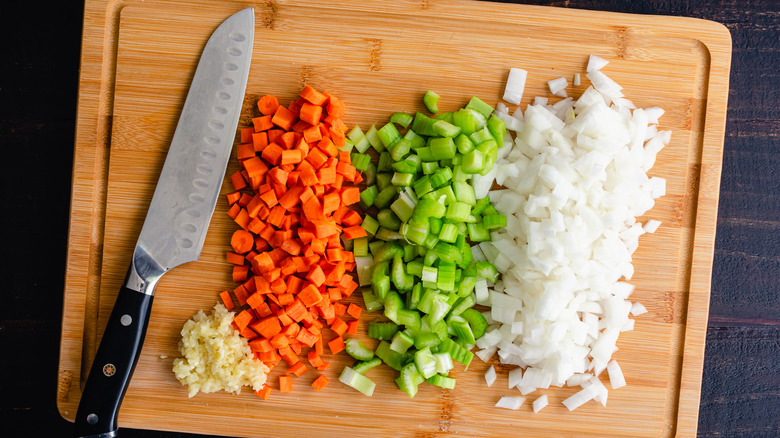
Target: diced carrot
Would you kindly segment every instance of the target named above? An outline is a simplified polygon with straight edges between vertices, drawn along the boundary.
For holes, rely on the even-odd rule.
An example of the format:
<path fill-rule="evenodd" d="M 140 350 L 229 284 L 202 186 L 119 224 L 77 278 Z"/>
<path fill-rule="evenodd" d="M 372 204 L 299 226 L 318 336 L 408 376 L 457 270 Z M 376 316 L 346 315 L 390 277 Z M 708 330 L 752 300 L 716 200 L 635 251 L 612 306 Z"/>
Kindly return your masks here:
<path fill-rule="evenodd" d="M 271 388 L 269 385 L 263 385 L 263 387 L 259 390 L 254 392 L 254 394 L 264 400 L 268 400 L 270 396 Z"/>
<path fill-rule="evenodd" d="M 257 104 L 260 112 L 265 115 L 273 115 L 276 111 L 279 106 L 278 99 L 274 96 L 270 95 L 266 95 L 259 99 Z"/>
<path fill-rule="evenodd" d="M 273 123 L 278 126 L 282 129 L 286 131 L 291 129 L 297 118 L 297 115 L 292 111 L 280 105 L 277 109 L 272 118 Z"/>
<path fill-rule="evenodd" d="M 287 374 L 292 374 L 298 377 L 299 377 L 304 374 L 307 370 L 307 369 L 306 365 L 302 362 L 297 362 L 297 363 L 289 367 L 286 371 Z"/>
<path fill-rule="evenodd" d="M 287 393 L 292 392 L 292 377 L 289 375 L 281 375 L 278 377 L 279 391 L 282 392 Z"/>
<path fill-rule="evenodd" d="M 362 308 L 356 304 L 354 303 L 350 303 L 348 307 L 347 312 L 348 314 L 358 320 L 362 312 Z"/>
<path fill-rule="evenodd" d="M 298 297 L 306 307 L 310 307 L 316 305 L 322 301 L 322 296 L 317 287 L 313 284 L 309 284 L 308 286 L 304 287 L 298 295 Z"/>
<path fill-rule="evenodd" d="M 357 335 L 358 331 L 358 325 L 360 321 L 360 320 L 356 319 L 352 320 L 347 323 L 348 327 L 347 331 L 346 333 L 350 335 Z"/>
<path fill-rule="evenodd" d="M 326 104 L 327 100 L 326 96 L 310 86 L 306 84 L 299 94 L 300 98 L 301 97 L 312 104 L 319 106 Z"/>
<path fill-rule="evenodd" d="M 349 240 L 368 236 L 364 228 L 360 226 L 352 226 L 343 229 L 343 234 L 345 238 Z"/>
<path fill-rule="evenodd" d="M 329 383 L 329 381 L 325 376 L 321 374 L 313 381 L 311 385 L 315 390 L 319 392 L 321 390 Z"/>
<path fill-rule="evenodd" d="M 231 296 L 229 291 L 225 290 L 219 294 L 222 301 L 224 305 L 228 311 L 232 310 L 234 307 L 234 303 Z"/>

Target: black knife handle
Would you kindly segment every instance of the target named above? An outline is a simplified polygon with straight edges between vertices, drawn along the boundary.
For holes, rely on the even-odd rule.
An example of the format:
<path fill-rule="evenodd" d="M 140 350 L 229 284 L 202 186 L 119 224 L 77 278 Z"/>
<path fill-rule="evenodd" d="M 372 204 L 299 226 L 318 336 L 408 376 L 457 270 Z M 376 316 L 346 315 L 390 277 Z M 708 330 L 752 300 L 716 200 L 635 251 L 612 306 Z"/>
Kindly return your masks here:
<path fill-rule="evenodd" d="M 123 285 L 118 295 L 89 373 L 81 398 L 75 421 L 75 437 L 110 438 L 117 436 L 117 414 L 141 352 L 146 332 L 153 299 L 153 295 L 135 291 Z"/>

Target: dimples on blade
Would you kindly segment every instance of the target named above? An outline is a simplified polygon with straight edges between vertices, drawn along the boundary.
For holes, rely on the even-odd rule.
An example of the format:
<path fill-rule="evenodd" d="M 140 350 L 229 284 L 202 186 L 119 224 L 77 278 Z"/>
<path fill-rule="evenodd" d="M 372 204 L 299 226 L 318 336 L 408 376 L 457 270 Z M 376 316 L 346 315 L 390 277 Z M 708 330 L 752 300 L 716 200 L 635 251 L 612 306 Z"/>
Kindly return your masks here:
<path fill-rule="evenodd" d="M 227 19 L 212 35 L 203 51 L 191 85 L 136 247 L 150 256 L 163 272 L 183 263 L 196 260 L 200 254 L 211 217 L 214 210 L 231 151 L 245 92 L 253 43 L 254 17 L 252 9 L 246 9 Z"/>

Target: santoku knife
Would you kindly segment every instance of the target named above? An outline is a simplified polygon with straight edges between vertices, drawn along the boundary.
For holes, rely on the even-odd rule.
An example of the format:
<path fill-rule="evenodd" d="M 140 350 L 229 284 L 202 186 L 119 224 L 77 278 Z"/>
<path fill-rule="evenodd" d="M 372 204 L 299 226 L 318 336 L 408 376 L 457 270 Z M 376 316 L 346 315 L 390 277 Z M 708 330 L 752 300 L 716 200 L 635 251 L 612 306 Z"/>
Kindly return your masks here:
<path fill-rule="evenodd" d="M 176 266 L 198 259 L 217 200 L 230 155 L 246 88 L 254 36 L 254 9 L 247 8 L 229 17 L 215 30 L 203 50 L 138 240 L 125 281 L 119 292 L 85 385 L 75 420 L 75 437 L 108 438 L 117 436 L 117 414 L 140 354 L 148 323 L 155 286 L 162 275 Z"/>

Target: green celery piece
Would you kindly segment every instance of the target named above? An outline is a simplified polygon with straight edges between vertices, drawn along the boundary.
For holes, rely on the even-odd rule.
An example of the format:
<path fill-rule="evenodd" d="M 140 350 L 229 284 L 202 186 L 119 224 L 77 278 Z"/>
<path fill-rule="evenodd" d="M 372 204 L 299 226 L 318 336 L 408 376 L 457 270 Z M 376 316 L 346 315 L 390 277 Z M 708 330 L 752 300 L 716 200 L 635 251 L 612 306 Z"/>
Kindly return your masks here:
<path fill-rule="evenodd" d="M 365 215 L 365 216 L 361 225 L 366 231 L 370 235 L 375 235 L 375 234 L 379 228 L 379 224 L 374 218 L 369 215 Z"/>
<path fill-rule="evenodd" d="M 423 263 L 421 257 L 411 261 L 406 264 L 406 270 L 409 274 L 419 278 L 422 276 Z M 421 283 L 415 283 L 415 287 L 419 285 Z M 410 307 L 417 307 L 415 306 L 407 306 Z"/>
<path fill-rule="evenodd" d="M 435 120 L 422 113 L 417 112 L 414 117 L 412 124 L 412 130 L 419 135 L 428 137 L 436 134 L 433 130 L 433 125 L 435 122 Z"/>
<path fill-rule="evenodd" d="M 425 381 L 419 373 L 415 364 L 411 363 L 402 368 L 400 375 L 395 381 L 399 388 L 406 393 L 410 398 L 414 398 L 417 392 L 420 383 Z"/>
<path fill-rule="evenodd" d="M 373 162 L 369 161 L 369 162 L 364 173 L 364 184 L 368 186 L 376 184 L 376 180 L 377 170 L 376 166 Z"/>
<path fill-rule="evenodd" d="M 370 312 L 374 312 L 379 310 L 383 308 L 383 301 L 379 299 L 371 292 L 369 288 L 363 288 L 361 291 L 365 307 Z"/>
<path fill-rule="evenodd" d="M 414 357 L 414 362 L 419 373 L 426 379 L 431 377 L 436 374 L 436 359 L 428 346 L 415 352 Z"/>
<path fill-rule="evenodd" d="M 437 120 L 433 125 L 433 129 L 436 134 L 442 137 L 454 138 L 460 134 L 461 128 L 445 120 Z"/>
<path fill-rule="evenodd" d="M 434 188 L 439 188 L 449 183 L 452 179 L 452 170 L 448 167 L 439 167 L 434 173 L 431 178 L 431 183 Z"/>
<path fill-rule="evenodd" d="M 474 344 L 476 341 L 473 333 L 470 327 L 468 322 L 464 319 L 456 316 L 450 322 L 450 327 L 457 337 L 464 342 L 468 344 Z"/>
<path fill-rule="evenodd" d="M 438 162 L 434 161 L 430 161 L 430 162 L 423 161 L 422 166 L 422 170 L 425 175 L 432 175 L 438 168 Z"/>
<path fill-rule="evenodd" d="M 456 181 L 452 185 L 457 201 L 473 206 L 476 204 L 476 200 L 475 193 L 473 187 L 469 184 L 464 182 L 460 182 Z"/>
<path fill-rule="evenodd" d="M 456 146 L 457 150 L 460 154 L 466 154 L 475 148 L 475 145 L 468 135 L 462 133 L 453 139 Z"/>
<path fill-rule="evenodd" d="M 378 132 L 375 123 L 366 133 L 365 135 L 372 147 L 379 153 L 385 150 L 385 148 L 378 136 L 377 133 Z"/>
<path fill-rule="evenodd" d="M 414 179 L 414 175 L 411 173 L 405 173 L 395 172 L 391 181 L 391 184 L 397 187 L 407 187 L 411 185 Z"/>
<path fill-rule="evenodd" d="M 391 340 L 394 335 L 398 332 L 399 328 L 397 324 L 390 322 L 381 322 L 371 321 L 368 325 L 367 333 L 369 337 L 383 341 Z M 381 358 L 378 348 L 377 348 L 374 353 Z"/>
<path fill-rule="evenodd" d="M 389 261 L 383 261 L 374 265 L 372 276 L 372 290 L 376 297 L 382 300 L 384 300 L 391 287 L 391 280 L 388 274 L 389 268 Z"/>
<path fill-rule="evenodd" d="M 460 313 L 460 317 L 461 317 L 468 322 L 471 329 L 475 338 L 478 339 L 483 336 L 485 332 L 488 325 L 487 319 L 485 317 L 481 312 L 473 308 L 469 308 Z"/>
<path fill-rule="evenodd" d="M 492 204 L 488 204 L 484 209 L 481 214 L 484 216 L 485 215 L 498 215 L 500 214 L 495 208 Z"/>
<path fill-rule="evenodd" d="M 397 256 L 402 256 L 404 252 L 400 244 L 393 242 L 388 242 L 383 245 L 375 252 L 374 257 L 374 264 L 377 265 L 381 262 L 388 262 L 393 260 Z"/>
<path fill-rule="evenodd" d="M 471 296 L 472 291 L 473 291 L 476 284 L 477 276 L 463 276 L 459 284 L 457 294 L 462 297 Z"/>
<path fill-rule="evenodd" d="M 436 284 L 437 288 L 443 291 L 451 292 L 455 290 L 456 276 L 456 269 L 454 265 L 451 266 L 445 265 L 443 261 L 438 268 L 438 275 Z M 448 310 L 452 303 L 449 303 Z"/>
<path fill-rule="evenodd" d="M 452 122 L 452 113 L 448 112 L 439 112 L 441 113 L 437 113 L 434 117 L 435 120 L 440 121 L 445 121 L 451 124 Z"/>
<path fill-rule="evenodd" d="M 403 292 L 411 290 L 414 284 L 414 279 L 410 274 L 406 273 L 403 261 L 401 255 L 396 255 L 393 259 L 391 270 L 391 279 L 397 290 Z M 387 304 L 385 304 L 386 308 Z"/>
<path fill-rule="evenodd" d="M 436 374 L 425 380 L 427 383 L 446 389 L 454 389 L 456 384 L 456 379 L 446 376 L 440 374 Z"/>
<path fill-rule="evenodd" d="M 352 365 L 352 369 L 361 374 L 365 374 L 365 372 L 377 366 L 381 365 L 382 361 L 379 357 L 374 357 L 367 361 L 359 361 Z"/>
<path fill-rule="evenodd" d="M 380 226 L 393 231 L 398 231 L 403 223 L 396 215 L 392 210 L 386 208 L 381 210 L 377 214 L 377 220 Z"/>
<path fill-rule="evenodd" d="M 451 304 L 447 301 L 447 296 L 443 294 L 437 294 L 434 298 L 431 303 L 431 310 L 429 314 L 431 322 L 434 323 L 440 320 L 443 320 L 451 308 Z M 441 281 L 442 276 L 440 271 L 438 285 Z"/>
<path fill-rule="evenodd" d="M 412 185 L 414 191 L 418 198 L 420 198 L 434 189 L 431 183 L 431 178 L 427 174 L 422 177 L 417 179 Z"/>
<path fill-rule="evenodd" d="M 457 149 L 454 140 L 450 137 L 436 137 L 438 138 L 433 138 L 428 142 L 431 149 L 431 154 L 435 160 L 440 160 L 451 159 L 455 156 Z"/>
<path fill-rule="evenodd" d="M 466 221 L 471 213 L 471 206 L 465 203 L 456 201 L 449 204 L 446 211 L 445 216 L 447 219 L 458 222 L 462 222 Z"/>
<path fill-rule="evenodd" d="M 391 187 L 392 173 L 388 172 L 379 172 L 376 176 L 376 185 L 379 191 L 380 192 L 389 186 Z"/>
<path fill-rule="evenodd" d="M 400 233 L 410 242 L 418 245 L 425 241 L 429 232 L 429 226 L 427 221 L 416 220 L 413 218 L 401 227 Z"/>
<path fill-rule="evenodd" d="M 407 293 L 407 298 L 406 307 L 409 309 L 416 309 L 417 306 L 421 297 L 422 291 L 422 284 L 416 281 L 411 292 Z M 409 264 L 407 264 L 407 272 L 411 274 L 409 271 L 409 267 L 412 262 Z"/>
<path fill-rule="evenodd" d="M 474 355 L 463 347 L 448 337 L 447 336 L 439 345 L 439 352 L 445 352 L 449 353 L 453 360 L 457 361 L 464 365 L 467 369 Z"/>
<path fill-rule="evenodd" d="M 349 367 L 345 367 L 339 377 L 339 381 L 352 388 L 362 393 L 367 396 L 372 396 L 376 386 L 374 382 L 359 372 Z"/>
<path fill-rule="evenodd" d="M 388 150 L 384 150 L 380 153 L 378 162 L 377 167 L 378 172 L 388 172 L 393 170 L 392 167 L 393 160 Z"/>
<path fill-rule="evenodd" d="M 440 337 L 437 333 L 428 330 L 420 331 L 414 339 L 414 346 L 416 349 L 429 348 L 437 346 L 441 341 Z M 445 327 L 446 330 L 446 324 Z"/>
<path fill-rule="evenodd" d="M 438 161 L 434 156 L 431 147 L 426 146 L 416 149 L 416 152 L 424 165 L 427 162 L 433 162 Z"/>
<path fill-rule="evenodd" d="M 408 349 L 414 346 L 414 340 L 411 336 L 404 332 L 398 331 L 393 337 L 390 344 L 390 349 L 396 352 L 401 354 L 406 353 Z"/>
<path fill-rule="evenodd" d="M 348 138 L 355 143 L 356 143 L 366 135 L 364 133 L 358 124 L 354 128 L 347 133 L 347 138 Z"/>
<path fill-rule="evenodd" d="M 458 227 L 451 223 L 444 223 L 438 235 L 439 240 L 443 242 L 451 243 L 455 243 L 458 235 Z"/>
<path fill-rule="evenodd" d="M 394 145 L 402 138 L 400 133 L 397 129 L 393 123 L 389 122 L 377 131 L 377 134 L 384 147 L 388 149 Z"/>
<path fill-rule="evenodd" d="M 462 171 L 467 174 L 474 174 L 481 173 L 485 168 L 485 156 L 479 149 L 473 149 L 467 153 L 463 154 L 462 167 Z"/>
<path fill-rule="evenodd" d="M 401 161 L 394 162 L 392 166 L 396 172 L 405 173 L 415 173 L 417 169 L 415 165 L 412 161 L 406 160 Z"/>
<path fill-rule="evenodd" d="M 426 141 L 425 138 L 418 134 L 412 129 L 408 129 L 403 137 L 411 142 L 411 149 L 415 150 L 426 145 Z"/>
<path fill-rule="evenodd" d="M 472 308 L 475 304 L 475 298 L 470 294 L 466 296 L 459 296 L 458 299 L 453 306 L 450 312 L 450 316 L 458 316 L 468 309 Z M 467 278 L 475 278 L 473 277 L 464 277 Z"/>
<path fill-rule="evenodd" d="M 353 240 L 353 246 L 352 250 L 355 257 L 363 257 L 368 256 L 368 237 L 361 237 Z"/>
<path fill-rule="evenodd" d="M 411 149 L 411 142 L 408 140 L 403 138 L 399 138 L 393 145 L 388 147 L 391 157 L 395 161 L 401 161 L 410 153 Z"/>
<path fill-rule="evenodd" d="M 487 261 L 476 261 L 476 268 L 477 276 L 489 280 L 494 283 L 499 279 L 499 273 L 496 267 L 491 263 Z"/>
<path fill-rule="evenodd" d="M 402 240 L 404 236 L 399 233 L 401 232 L 385 229 L 387 228 L 380 227 L 376 234 L 375 233 L 375 238 L 385 241 Z"/>
<path fill-rule="evenodd" d="M 475 215 L 480 215 L 484 212 L 486 208 L 490 207 L 490 199 L 486 197 L 478 200 L 477 201 L 473 209 L 472 210 L 472 214 Z"/>
<path fill-rule="evenodd" d="M 422 294 L 422 296 L 417 306 L 417 309 L 424 313 L 428 314 L 432 311 L 433 302 L 435 298 L 439 293 L 434 289 L 426 289 Z"/>
<path fill-rule="evenodd" d="M 379 252 L 386 244 L 386 242 L 374 239 L 369 242 L 369 251 L 372 257 L 376 257 L 376 256 Z M 377 226 L 378 228 L 378 223 Z"/>
<path fill-rule="evenodd" d="M 480 99 L 476 96 L 473 96 L 470 100 L 466 107 L 475 110 L 481 114 L 486 118 L 490 116 L 494 110 L 494 108 Z"/>
<path fill-rule="evenodd" d="M 430 233 L 426 239 L 422 244 L 422 245 L 428 249 L 433 249 L 438 242 L 438 238 L 436 234 Z"/>
<path fill-rule="evenodd" d="M 403 245 L 404 251 L 403 259 L 404 263 L 409 263 L 414 260 L 417 256 L 417 251 L 414 244 L 407 244 Z"/>
<path fill-rule="evenodd" d="M 390 290 L 386 295 L 384 301 L 384 310 L 383 315 L 390 319 L 394 323 L 400 325 L 398 319 L 398 311 L 403 309 L 403 302 L 399 295 L 396 291 Z"/>
<path fill-rule="evenodd" d="M 406 222 L 413 216 L 416 204 L 414 202 L 406 193 L 402 192 L 399 196 L 390 206 L 391 210 L 398 216 L 401 221 Z"/>
<path fill-rule="evenodd" d="M 429 221 L 429 229 L 431 234 L 437 235 L 440 233 L 442 225 L 443 224 L 441 219 L 439 218 L 434 217 L 430 217 L 428 221 Z"/>
<path fill-rule="evenodd" d="M 390 345 L 386 340 L 382 340 L 379 344 L 375 350 L 375 355 L 380 358 L 383 362 L 392 368 L 398 371 L 401 371 L 405 364 L 405 355 L 401 354 L 390 349 Z"/>
<path fill-rule="evenodd" d="M 436 244 L 434 250 L 437 254 L 439 259 L 445 262 L 450 263 L 460 263 L 462 255 L 460 249 L 451 244 L 441 241 Z M 441 266 L 440 264 L 439 270 L 441 270 Z"/>
<path fill-rule="evenodd" d="M 390 120 L 393 123 L 397 124 L 403 128 L 408 128 L 414 118 L 410 114 L 402 112 L 396 112 L 391 115 Z"/>
<path fill-rule="evenodd" d="M 493 113 L 489 118 L 487 122 L 487 127 L 491 133 L 496 142 L 499 148 L 503 146 L 504 137 L 506 133 L 506 126 L 504 121 Z"/>
<path fill-rule="evenodd" d="M 363 208 L 366 209 L 373 205 L 378 194 L 379 194 L 379 190 L 376 185 L 370 185 L 361 191 L 360 196 L 360 203 Z"/>
<path fill-rule="evenodd" d="M 392 202 L 398 194 L 398 189 L 394 186 L 391 185 L 381 190 L 376 196 L 374 200 L 373 205 L 380 209 L 388 207 Z"/>
<path fill-rule="evenodd" d="M 483 227 L 481 223 L 468 223 L 469 239 L 473 242 L 482 242 L 491 240 L 490 232 Z"/>
<path fill-rule="evenodd" d="M 421 317 L 419 312 L 415 310 L 406 309 L 402 309 L 397 312 L 397 316 L 400 324 L 404 326 L 406 329 L 416 333 L 420 330 L 422 326 Z"/>
<path fill-rule="evenodd" d="M 452 123 L 461 129 L 461 134 L 469 135 L 479 129 L 485 122 L 485 117 L 480 113 L 471 109 L 462 108 L 453 113 L 453 118 Z"/>
<path fill-rule="evenodd" d="M 448 205 L 452 203 L 457 202 L 457 199 L 451 185 L 445 184 L 445 185 L 436 189 L 434 193 L 436 198 L 440 200 L 443 196 L 445 205 Z"/>
<path fill-rule="evenodd" d="M 371 161 L 371 156 L 366 154 L 362 154 L 352 153 L 350 159 L 351 159 L 351 163 L 357 170 L 362 172 L 367 170 Z"/>
<path fill-rule="evenodd" d="M 499 214 L 489 214 L 483 216 L 483 227 L 488 230 L 503 228 L 507 226 L 507 220 L 506 216 Z"/>
<path fill-rule="evenodd" d="M 442 218 L 446 212 L 446 207 L 437 201 L 426 199 L 420 199 L 415 207 L 413 217 L 418 220 L 424 220 L 427 222 L 430 217 Z"/>
<path fill-rule="evenodd" d="M 438 101 L 441 97 L 439 95 L 431 90 L 427 90 L 423 97 L 423 102 L 429 112 L 434 113 L 438 113 L 439 109 L 438 108 Z"/>
<path fill-rule="evenodd" d="M 358 360 L 362 361 L 366 361 L 371 360 L 374 356 L 374 351 L 364 345 L 359 339 L 354 337 L 351 337 L 346 340 L 345 345 L 345 349 L 349 355 Z"/>
<path fill-rule="evenodd" d="M 473 143 L 478 146 L 485 142 L 489 141 L 496 142 L 492 134 L 486 125 L 485 127 L 473 133 L 469 136 Z"/>

